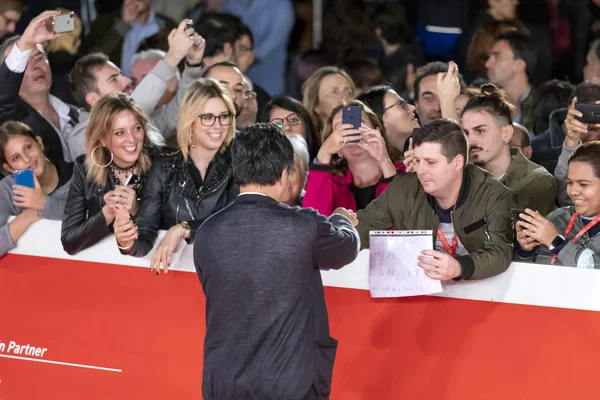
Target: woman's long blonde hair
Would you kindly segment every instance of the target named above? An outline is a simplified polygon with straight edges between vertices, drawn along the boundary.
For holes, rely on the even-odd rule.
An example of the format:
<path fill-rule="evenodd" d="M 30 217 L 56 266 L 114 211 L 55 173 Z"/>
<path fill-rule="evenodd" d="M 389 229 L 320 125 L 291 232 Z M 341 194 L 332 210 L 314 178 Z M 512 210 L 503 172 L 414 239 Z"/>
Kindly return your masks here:
<path fill-rule="evenodd" d="M 333 121 L 336 115 L 346 106 L 360 106 L 375 130 L 379 130 L 385 142 L 388 154 L 393 161 L 399 161 L 392 158 L 391 154 L 394 154 L 394 150 L 389 141 L 384 126 L 383 121 L 365 104 L 358 100 L 351 100 L 340 105 L 333 109 L 326 122 L 323 132 L 323 143 L 333 133 Z M 330 163 L 330 171 L 336 175 L 344 175 L 348 170 L 348 165 L 346 160 L 337 156 L 335 153 L 331 158 Z"/>
<path fill-rule="evenodd" d="M 212 98 L 219 98 L 224 102 L 228 111 L 232 116 L 232 121 L 228 129 L 227 135 L 219 151 L 222 152 L 226 150 L 231 143 L 235 135 L 235 110 L 233 102 L 227 90 L 219 83 L 215 80 L 210 78 L 203 78 L 193 82 L 187 90 L 179 112 L 177 128 L 177 141 L 186 162 L 188 158 L 192 135 L 192 124 L 203 112 L 208 100 Z"/>
<path fill-rule="evenodd" d="M 140 174 L 144 174 L 151 168 L 151 154 L 153 149 L 159 147 L 163 144 L 163 140 L 150 126 L 148 117 L 130 97 L 122 93 L 114 93 L 103 97 L 92 107 L 90 121 L 86 131 L 86 159 L 85 163 L 88 179 L 103 187 L 107 185 L 107 167 L 100 167 L 111 162 L 111 154 L 101 144 L 102 139 L 109 139 L 112 132 L 113 121 L 121 111 L 131 111 L 142 126 L 144 133 L 143 147 L 137 162 Z"/>
<path fill-rule="evenodd" d="M 302 86 L 303 105 L 309 113 L 313 121 L 317 127 L 318 137 L 321 137 L 321 132 L 323 128 L 320 117 L 316 114 L 315 109 L 319 103 L 319 90 L 321 82 L 326 76 L 333 75 L 340 75 L 347 79 L 352 90 L 352 98 L 356 94 L 356 89 L 353 81 L 346 71 L 334 66 L 328 66 L 317 69 Z"/>

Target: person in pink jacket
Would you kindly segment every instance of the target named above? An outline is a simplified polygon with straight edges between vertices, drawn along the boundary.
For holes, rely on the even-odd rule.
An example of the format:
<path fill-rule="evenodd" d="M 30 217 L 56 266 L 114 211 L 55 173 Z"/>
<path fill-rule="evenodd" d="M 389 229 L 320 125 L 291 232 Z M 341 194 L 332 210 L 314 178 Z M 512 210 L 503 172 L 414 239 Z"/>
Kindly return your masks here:
<path fill-rule="evenodd" d="M 369 203 L 383 192 L 396 174 L 405 172 L 404 165 L 397 160 L 391 160 L 389 155 L 391 149 L 383 124 L 374 112 L 360 101 L 355 100 L 342 104 L 334 109 L 327 120 L 323 133 L 323 143 L 317 155 L 317 164 L 311 164 L 303 203 L 303 207 L 311 207 L 325 215 L 331 215 L 336 208 L 341 207 L 355 211 L 365 208 Z M 351 124 L 342 124 L 342 110 L 343 106 L 362 106 L 362 126 L 358 129 L 353 129 Z"/>

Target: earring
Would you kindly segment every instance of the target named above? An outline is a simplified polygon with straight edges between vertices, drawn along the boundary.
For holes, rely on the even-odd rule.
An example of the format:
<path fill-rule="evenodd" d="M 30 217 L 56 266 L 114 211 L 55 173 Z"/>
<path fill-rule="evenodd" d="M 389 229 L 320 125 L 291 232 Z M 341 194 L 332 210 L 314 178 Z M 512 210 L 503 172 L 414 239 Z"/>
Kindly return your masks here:
<path fill-rule="evenodd" d="M 190 146 L 191 148 L 195 148 L 195 141 L 193 137 L 191 138 L 191 142 Z"/>
<path fill-rule="evenodd" d="M 113 162 L 114 158 L 114 157 L 111 151 L 110 153 L 111 157 L 109 162 L 107 164 L 103 165 L 101 165 L 95 161 L 94 155 L 96 150 L 99 148 L 104 148 L 103 146 L 99 145 L 92 150 L 92 151 L 90 155 L 91 160 L 93 164 L 100 168 L 104 168 L 108 166 Z"/>

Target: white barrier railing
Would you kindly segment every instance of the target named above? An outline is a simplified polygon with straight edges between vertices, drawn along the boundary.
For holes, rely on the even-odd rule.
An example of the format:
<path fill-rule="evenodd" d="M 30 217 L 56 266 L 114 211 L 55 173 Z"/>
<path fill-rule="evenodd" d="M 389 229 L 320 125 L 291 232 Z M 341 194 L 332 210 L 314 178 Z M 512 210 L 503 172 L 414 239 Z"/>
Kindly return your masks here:
<path fill-rule="evenodd" d="M 453 298 L 541 306 L 600 311 L 600 271 L 588 269 L 581 269 L 522 263 L 513 263 L 506 272 L 497 276 L 479 281 L 448 282 L 443 285 L 444 292 L 438 296 Z M 152 253 L 142 258 L 121 255 L 116 245 L 113 234 L 94 246 L 70 257 L 63 249 L 60 240 L 61 221 L 41 220 L 30 227 L 10 253 L 37 256 L 142 267 L 148 267 Z M 369 252 L 364 249 L 354 262 L 339 270 L 322 271 L 323 283 L 327 286 L 368 290 Z M 182 244 L 177 249 L 172 262 L 171 270 L 195 272 L 193 261 L 193 246 Z M 158 236 L 157 242 L 167 233 L 163 231 Z"/>

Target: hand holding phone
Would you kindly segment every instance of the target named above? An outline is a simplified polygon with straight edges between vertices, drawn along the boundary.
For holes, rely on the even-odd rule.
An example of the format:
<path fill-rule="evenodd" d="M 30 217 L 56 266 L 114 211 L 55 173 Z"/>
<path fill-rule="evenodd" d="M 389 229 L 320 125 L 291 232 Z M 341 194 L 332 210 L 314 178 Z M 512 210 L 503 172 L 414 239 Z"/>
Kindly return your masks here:
<path fill-rule="evenodd" d="M 523 218 L 520 217 L 520 214 L 527 214 L 525 209 L 523 208 L 511 208 L 510 210 L 513 215 L 513 218 L 515 222 L 521 220 L 522 222 Z"/>
<path fill-rule="evenodd" d="M 48 21 L 47 28 L 49 32 L 57 33 L 61 33 L 70 32 L 74 30 L 75 26 L 75 19 L 74 12 L 70 12 L 68 13 L 57 16 L 52 19 Z"/>
<path fill-rule="evenodd" d="M 576 102 L 575 105 L 575 109 L 579 111 L 583 114 L 582 116 L 577 118 L 580 122 L 594 124 L 600 124 L 600 104 L 590 103 L 584 103 Z"/>
<path fill-rule="evenodd" d="M 352 125 L 353 129 L 360 129 L 362 122 L 362 106 L 344 106 L 342 110 L 342 124 L 347 124 Z M 353 137 L 360 136 L 360 134 L 348 134 L 349 139 Z M 357 143 L 361 140 L 347 140 L 352 143 Z"/>

